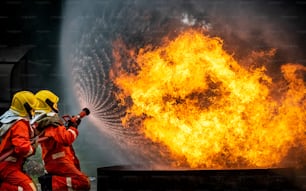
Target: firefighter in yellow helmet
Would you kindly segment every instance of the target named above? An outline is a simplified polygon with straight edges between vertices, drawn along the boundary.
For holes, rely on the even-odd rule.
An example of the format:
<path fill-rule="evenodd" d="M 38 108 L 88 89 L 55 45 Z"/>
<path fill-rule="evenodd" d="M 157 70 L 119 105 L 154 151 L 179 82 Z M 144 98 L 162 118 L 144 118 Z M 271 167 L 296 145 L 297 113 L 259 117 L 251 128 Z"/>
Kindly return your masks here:
<path fill-rule="evenodd" d="M 0 117 L 0 137 L 1 135 L 0 154 L 1 158 L 0 163 L 0 177 L 1 181 L 0 190 L 19 191 L 19 190 L 30 191 L 36 191 L 37 189 L 31 178 L 21 170 L 24 162 L 26 158 L 34 154 L 37 144 L 31 143 L 31 139 L 34 135 L 33 130 L 30 124 L 30 120 L 34 114 L 35 107 L 38 103 L 37 99 L 32 92 L 28 91 L 20 91 L 15 93 L 12 99 L 10 108 L 2 115 Z M 7 153 L 11 153 L 8 156 Z"/>
<path fill-rule="evenodd" d="M 75 154 L 72 144 L 76 139 L 78 135 L 78 126 L 81 122 L 80 119 L 77 123 L 69 122 L 65 125 L 62 120 L 58 115 L 58 109 L 57 105 L 59 101 L 59 97 L 49 90 L 41 90 L 35 94 L 36 98 L 40 101 L 36 110 L 37 117 L 39 115 L 45 114 L 45 117 L 37 121 L 37 129 L 40 133 L 40 137 L 49 137 L 40 143 L 42 151 L 42 156 L 47 174 L 38 178 L 42 187 L 42 191 L 56 191 L 81 190 L 83 191 L 90 190 L 90 182 L 87 176 L 81 172 L 78 158 Z"/>
<path fill-rule="evenodd" d="M 48 113 L 53 112 L 58 113 L 58 107 L 57 105 L 59 101 L 59 97 L 50 91 L 48 90 L 41 90 L 35 94 L 35 96 L 39 101 L 39 103 L 37 107 L 36 108 L 36 112 L 43 112 Z"/>

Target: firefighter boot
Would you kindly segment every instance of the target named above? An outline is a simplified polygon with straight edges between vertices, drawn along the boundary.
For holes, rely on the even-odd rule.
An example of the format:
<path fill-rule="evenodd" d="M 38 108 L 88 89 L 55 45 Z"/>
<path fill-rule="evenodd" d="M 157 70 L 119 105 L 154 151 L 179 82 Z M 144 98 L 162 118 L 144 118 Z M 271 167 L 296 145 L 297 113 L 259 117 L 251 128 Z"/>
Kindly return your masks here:
<path fill-rule="evenodd" d="M 52 175 L 48 174 L 45 174 L 45 175 L 38 177 L 38 180 L 41 186 L 41 191 L 52 191 Z"/>

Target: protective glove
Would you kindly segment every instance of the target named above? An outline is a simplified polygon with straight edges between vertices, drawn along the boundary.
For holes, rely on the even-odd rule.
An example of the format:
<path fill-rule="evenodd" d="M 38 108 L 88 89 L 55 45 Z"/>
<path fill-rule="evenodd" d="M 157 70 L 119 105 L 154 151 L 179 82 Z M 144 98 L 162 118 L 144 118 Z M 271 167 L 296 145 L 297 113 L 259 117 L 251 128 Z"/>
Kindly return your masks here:
<path fill-rule="evenodd" d="M 79 118 L 75 121 L 77 122 L 74 122 L 70 120 L 67 121 L 66 127 L 68 128 L 72 126 L 73 127 L 78 128 L 79 124 L 81 123 L 81 119 Z M 72 118 L 74 117 L 73 115 Z"/>

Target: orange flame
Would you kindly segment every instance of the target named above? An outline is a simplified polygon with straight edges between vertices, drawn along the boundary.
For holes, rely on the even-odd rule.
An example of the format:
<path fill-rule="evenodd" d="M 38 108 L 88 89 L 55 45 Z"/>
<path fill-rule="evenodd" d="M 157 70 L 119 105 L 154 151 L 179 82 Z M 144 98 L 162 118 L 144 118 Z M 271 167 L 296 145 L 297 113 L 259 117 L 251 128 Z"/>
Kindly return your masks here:
<path fill-rule="evenodd" d="M 122 46 L 114 50 L 116 65 L 111 72 L 114 82 L 122 90 L 117 95 L 123 105 L 127 106 L 127 114 L 122 120 L 124 126 L 128 126 L 127 121 L 136 117 L 142 120 L 140 130 L 148 138 L 157 143 L 165 145 L 170 151 L 173 159 L 186 161 L 191 168 L 205 167 L 210 168 L 246 167 L 269 167 L 278 166 L 287 156 L 291 149 L 297 147 L 306 148 L 305 139 L 305 121 L 306 117 L 305 108 L 306 104 L 305 97 L 306 89 L 303 79 L 298 77 L 297 72 L 306 72 L 306 67 L 298 64 L 287 64 L 282 66 L 281 70 L 287 83 L 287 88 L 280 101 L 272 98 L 271 91 L 273 84 L 272 78 L 267 75 L 265 67 L 261 67 L 249 69 L 244 68 L 229 54 L 223 48 L 223 42 L 220 38 L 207 36 L 196 30 L 190 30 L 183 33 L 173 40 L 165 42 L 162 46 L 153 48 L 149 46 L 140 50 L 137 55 L 134 51 L 129 51 L 128 65 L 123 69 L 123 60 L 118 52 L 123 50 Z M 129 98 L 130 102 L 125 101 Z"/>

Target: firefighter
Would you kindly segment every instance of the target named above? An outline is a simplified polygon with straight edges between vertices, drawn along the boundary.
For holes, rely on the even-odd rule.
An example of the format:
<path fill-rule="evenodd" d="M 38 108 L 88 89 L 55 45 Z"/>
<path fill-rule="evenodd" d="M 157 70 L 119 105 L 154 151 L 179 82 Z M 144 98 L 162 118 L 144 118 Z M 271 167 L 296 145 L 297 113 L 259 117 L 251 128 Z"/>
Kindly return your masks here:
<path fill-rule="evenodd" d="M 38 143 L 31 143 L 31 139 L 34 135 L 33 130 L 30 124 L 30 120 L 34 114 L 35 108 L 38 102 L 35 97 L 33 93 L 29 91 L 20 91 L 14 94 L 10 107 L 0 118 L 0 126 L 1 124 L 0 133 L 1 138 L 0 151 L 1 160 L 0 163 L 0 176 L 1 182 L 0 191 L 36 191 L 37 189 L 30 176 L 24 173 L 22 170 L 23 162 L 24 164 L 26 158 L 34 154 Z M 9 152 L 10 153 L 7 157 L 3 157 Z"/>
<path fill-rule="evenodd" d="M 45 114 L 45 117 L 37 121 L 37 131 L 40 135 L 40 137 L 46 137 L 48 138 L 40 143 L 45 169 L 47 173 L 43 176 L 39 177 L 39 181 L 43 191 L 62 191 L 79 190 L 86 191 L 90 190 L 90 183 L 89 179 L 85 174 L 81 172 L 78 158 L 75 154 L 72 144 L 76 139 L 78 135 L 78 126 L 81 122 L 80 118 L 75 124 L 70 121 L 65 125 L 63 120 L 58 115 L 58 107 L 59 97 L 49 90 L 41 90 L 35 94 L 35 95 L 39 102 L 36 112 L 36 115 Z"/>

